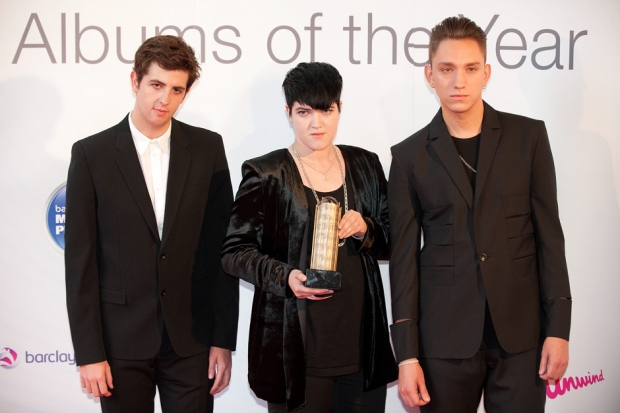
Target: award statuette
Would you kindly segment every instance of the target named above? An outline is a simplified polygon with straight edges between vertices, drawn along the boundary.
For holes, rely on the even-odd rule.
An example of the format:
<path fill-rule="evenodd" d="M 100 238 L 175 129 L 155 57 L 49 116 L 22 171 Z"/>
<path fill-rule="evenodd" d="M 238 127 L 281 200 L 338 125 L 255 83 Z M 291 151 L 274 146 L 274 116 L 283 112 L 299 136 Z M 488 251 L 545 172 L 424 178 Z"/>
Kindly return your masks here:
<path fill-rule="evenodd" d="M 338 246 L 339 242 L 338 235 L 338 227 L 341 216 L 341 208 L 339 203 L 334 197 L 323 197 L 316 207 L 310 268 L 306 273 L 307 279 L 305 286 L 311 288 L 322 288 L 334 290 L 341 290 L 341 284 L 342 274 L 336 271 L 337 266 Z"/>

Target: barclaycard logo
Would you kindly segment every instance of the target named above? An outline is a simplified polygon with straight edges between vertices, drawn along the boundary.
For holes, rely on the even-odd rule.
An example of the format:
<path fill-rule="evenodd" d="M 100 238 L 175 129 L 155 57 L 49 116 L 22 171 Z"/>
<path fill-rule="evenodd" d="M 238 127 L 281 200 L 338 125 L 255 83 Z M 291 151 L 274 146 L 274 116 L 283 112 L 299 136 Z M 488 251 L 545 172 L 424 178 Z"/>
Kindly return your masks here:
<path fill-rule="evenodd" d="M 46 215 L 46 225 L 48 234 L 56 247 L 63 251 L 65 248 L 65 241 L 64 237 L 65 225 L 66 197 L 66 184 L 63 184 L 54 190 L 47 202 Z"/>
<path fill-rule="evenodd" d="M 10 348 L 7 347 L 0 349 L 0 367 L 7 369 L 11 369 L 17 366 L 19 362 L 18 357 L 18 353 Z"/>

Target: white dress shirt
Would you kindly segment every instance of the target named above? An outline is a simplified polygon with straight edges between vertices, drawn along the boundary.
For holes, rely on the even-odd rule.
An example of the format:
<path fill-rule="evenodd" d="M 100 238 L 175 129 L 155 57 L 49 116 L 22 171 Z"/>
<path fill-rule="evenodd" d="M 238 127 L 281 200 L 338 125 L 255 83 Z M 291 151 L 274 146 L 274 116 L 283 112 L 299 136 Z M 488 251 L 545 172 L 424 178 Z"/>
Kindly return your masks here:
<path fill-rule="evenodd" d="M 149 194 L 153 205 L 160 239 L 162 238 L 163 231 L 167 184 L 170 156 L 171 122 L 165 133 L 161 136 L 154 139 L 150 139 L 140 132 L 131 121 L 131 112 L 129 115 L 129 123 L 133 139 Z"/>

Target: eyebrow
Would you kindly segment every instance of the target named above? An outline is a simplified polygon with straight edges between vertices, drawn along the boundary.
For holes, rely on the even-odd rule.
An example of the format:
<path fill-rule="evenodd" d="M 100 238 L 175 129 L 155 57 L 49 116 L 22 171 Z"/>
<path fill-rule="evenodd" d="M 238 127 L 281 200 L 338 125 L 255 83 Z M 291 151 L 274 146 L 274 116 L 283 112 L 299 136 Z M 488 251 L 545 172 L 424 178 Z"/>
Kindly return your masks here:
<path fill-rule="evenodd" d="M 149 80 L 149 83 L 157 83 L 166 86 L 166 83 L 155 78 Z M 172 86 L 173 88 L 182 89 L 180 90 L 184 90 L 187 88 L 184 86 Z"/>
<path fill-rule="evenodd" d="M 456 64 L 451 62 L 439 62 L 435 64 L 437 65 L 456 66 Z M 469 62 L 471 63 L 466 63 L 465 66 L 479 66 L 482 64 L 479 62 Z"/>

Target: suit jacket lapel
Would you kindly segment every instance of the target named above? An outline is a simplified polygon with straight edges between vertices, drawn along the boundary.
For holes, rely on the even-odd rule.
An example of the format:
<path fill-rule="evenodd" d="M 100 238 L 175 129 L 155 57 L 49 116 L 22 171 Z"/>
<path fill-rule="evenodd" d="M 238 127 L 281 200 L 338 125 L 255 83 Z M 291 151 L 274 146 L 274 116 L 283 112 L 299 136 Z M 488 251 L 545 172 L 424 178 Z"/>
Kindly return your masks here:
<path fill-rule="evenodd" d="M 308 203 L 302 179 L 296 166 L 294 160 L 288 150 L 284 148 L 285 154 L 285 167 L 286 175 L 290 176 L 290 187 L 285 188 L 285 195 L 290 205 L 286 215 L 289 225 L 288 262 L 300 264 L 302 254 L 307 256 L 306 251 L 302 250 L 302 243 L 298 237 L 306 231 L 313 231 L 313 228 L 307 228 L 308 222 Z M 310 261 L 309 257 L 306 257 L 306 264 Z"/>
<path fill-rule="evenodd" d="M 481 138 L 477 164 L 476 183 L 475 203 L 477 203 L 489 173 L 499 142 L 501 134 L 501 126 L 498 119 L 496 111 L 485 102 L 484 105 L 484 113 L 481 131 Z"/>
<path fill-rule="evenodd" d="M 363 211 L 359 192 L 356 188 L 356 179 L 360 174 L 353 174 L 351 171 L 352 164 L 355 160 L 349 157 L 349 153 L 345 147 L 338 146 L 342 154 L 343 159 L 344 159 L 346 175 L 345 180 L 349 181 L 348 195 L 353 195 L 353 205 L 349 205 L 349 209 L 352 209 L 361 213 Z M 344 205 L 342 205 L 342 211 L 344 214 Z"/>
<path fill-rule="evenodd" d="M 471 208 L 473 199 L 473 194 L 472 187 L 454 144 L 443 119 L 441 108 L 429 126 L 429 139 L 432 147 L 439 157 L 441 161 L 469 207 Z"/>
<path fill-rule="evenodd" d="M 150 230 L 155 238 L 159 239 L 159 235 L 157 229 L 156 219 L 151 200 L 140 164 L 129 126 L 128 116 L 116 126 L 117 134 L 116 143 L 115 147 L 119 151 L 115 159 L 128 187 L 134 198 Z"/>
<path fill-rule="evenodd" d="M 162 240 L 162 248 L 165 243 L 173 225 L 185 185 L 186 180 L 191 160 L 191 154 L 188 149 L 189 143 L 178 122 L 173 117 L 170 144 L 170 159 L 167 186 L 166 201 L 164 219 L 164 226 Z"/>

